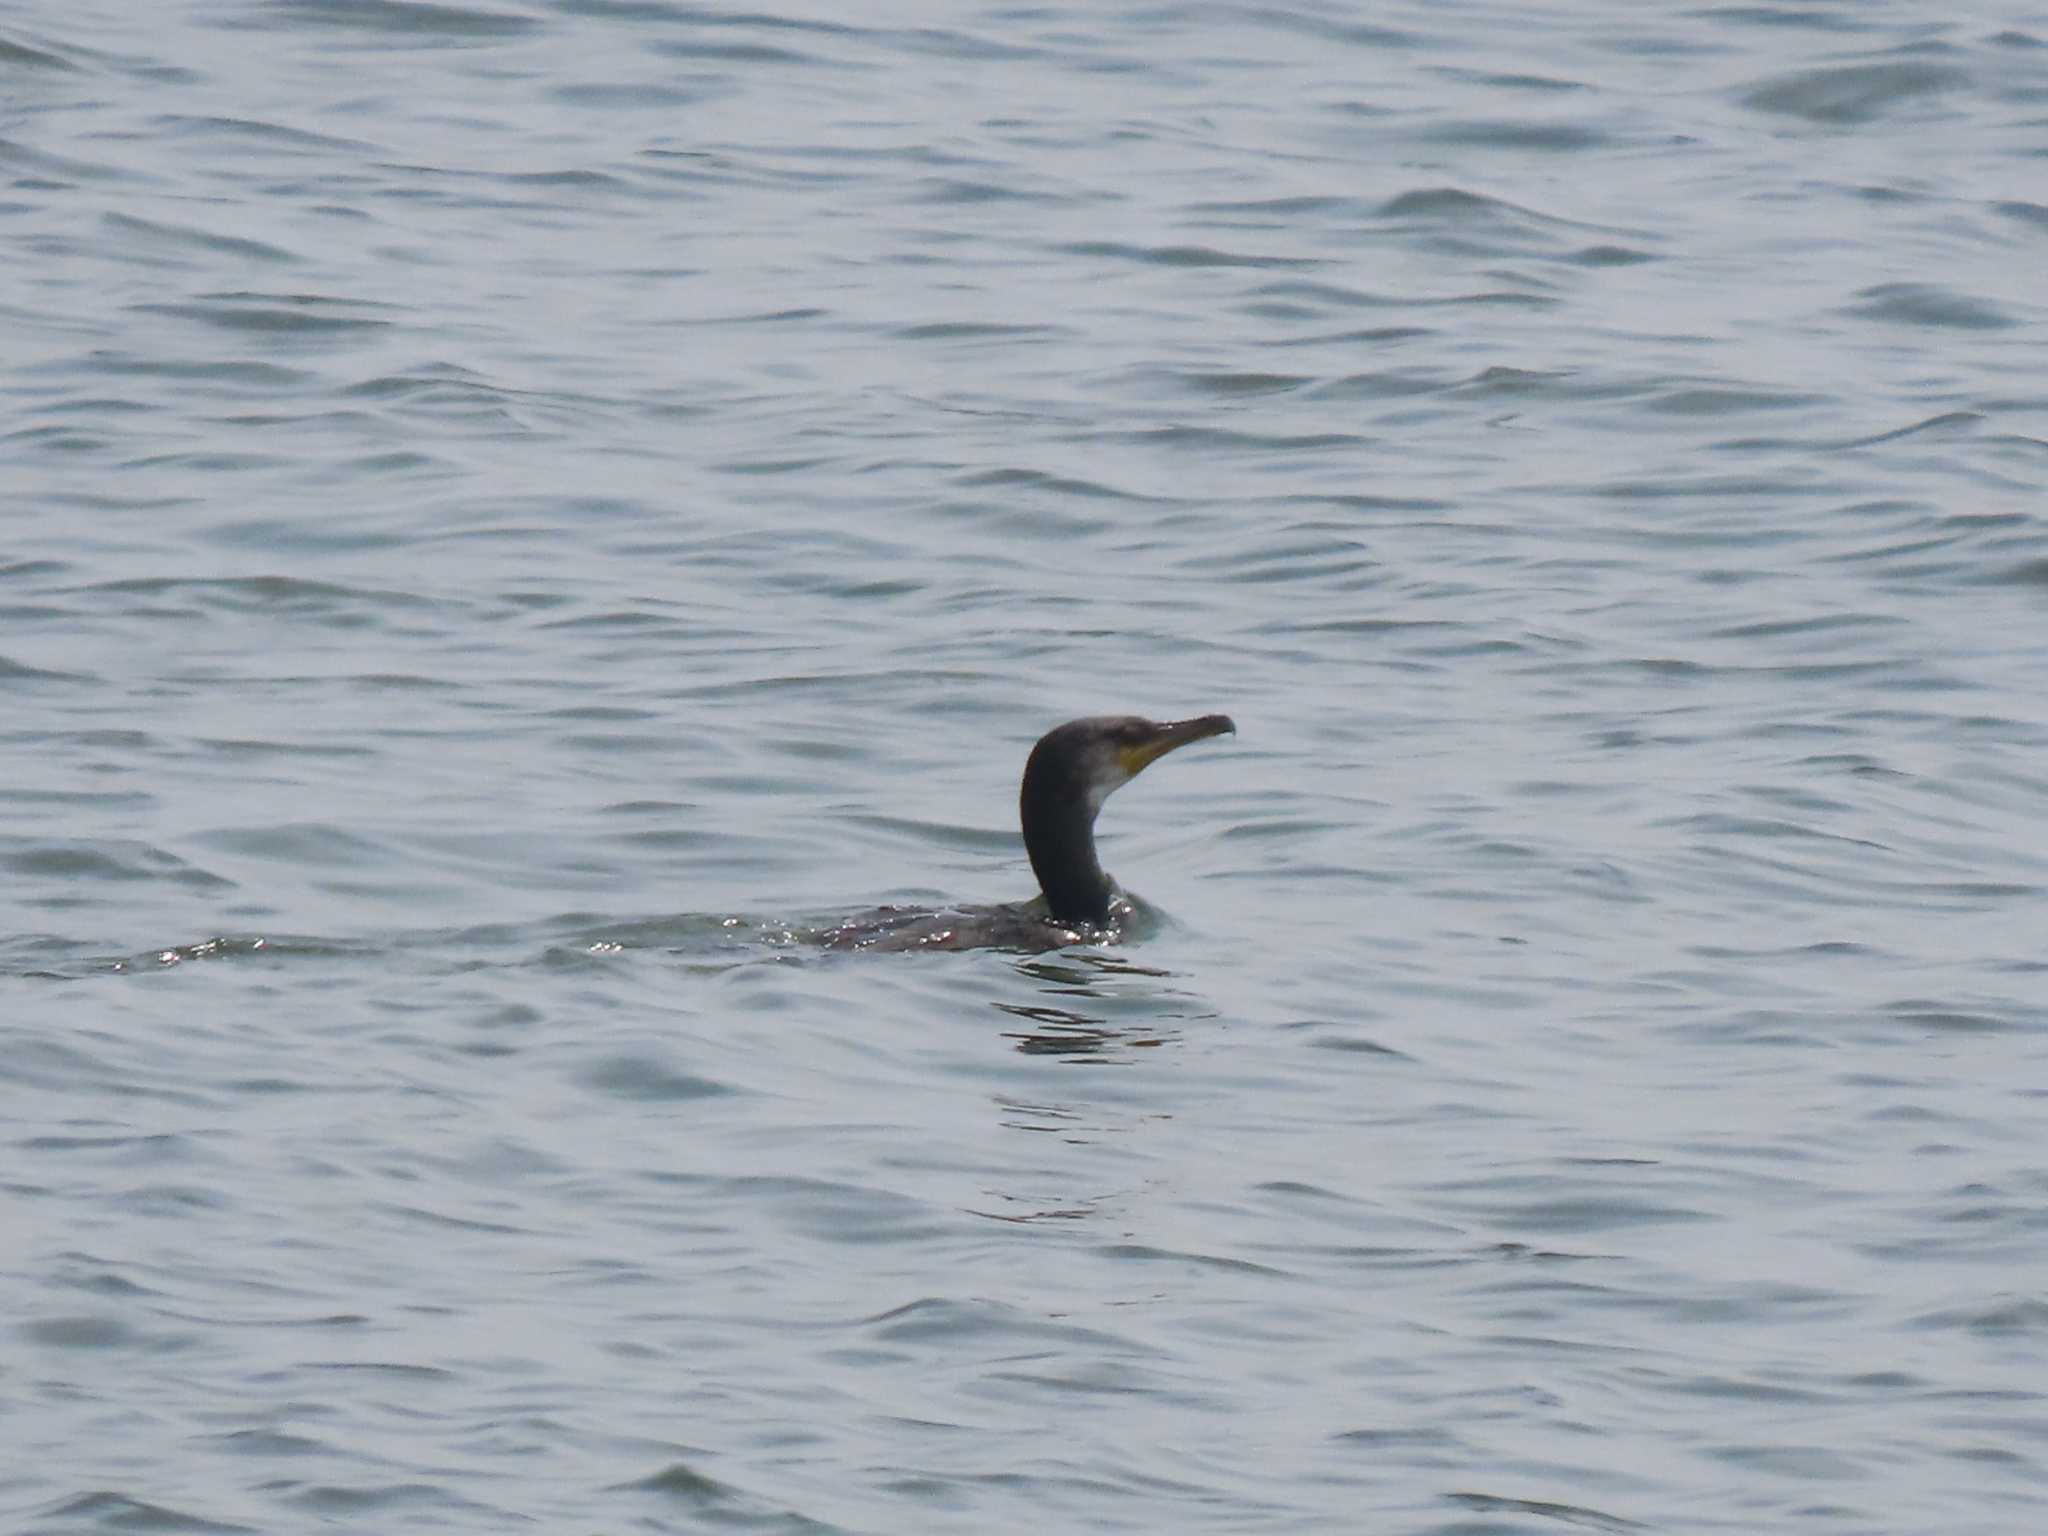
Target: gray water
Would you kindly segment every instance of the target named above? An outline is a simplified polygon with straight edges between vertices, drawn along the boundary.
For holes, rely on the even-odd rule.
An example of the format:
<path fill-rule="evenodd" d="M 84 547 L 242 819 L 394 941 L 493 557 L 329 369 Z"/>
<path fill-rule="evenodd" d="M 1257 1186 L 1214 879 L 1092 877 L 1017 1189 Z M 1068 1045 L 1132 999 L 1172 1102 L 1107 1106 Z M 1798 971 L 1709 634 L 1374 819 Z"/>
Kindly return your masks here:
<path fill-rule="evenodd" d="M 2027 5 L 1218 5 L 715 9 L 663 0 L 28 2 L 0 12 L 0 1524 L 8 1531 L 2032 1532 L 2048 1526 L 2048 528 L 2048 13 Z M 1104 861 L 1156 916 L 1143 942 L 1054 953 L 822 954 L 786 935 L 858 907 L 1026 897 L 1014 784 L 1032 739 L 1073 714 L 1219 712 L 1240 732 L 1162 762 L 1104 811 Z"/>

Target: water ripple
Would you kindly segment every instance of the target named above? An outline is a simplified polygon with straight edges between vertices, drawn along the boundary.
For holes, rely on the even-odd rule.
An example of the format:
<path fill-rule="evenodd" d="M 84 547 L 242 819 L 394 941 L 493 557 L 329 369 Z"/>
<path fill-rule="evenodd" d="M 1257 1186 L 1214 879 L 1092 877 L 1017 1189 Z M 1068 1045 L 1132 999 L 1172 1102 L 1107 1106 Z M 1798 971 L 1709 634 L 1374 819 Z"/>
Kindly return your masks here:
<path fill-rule="evenodd" d="M 871 17 L 632 0 L 289 3 L 244 10 L 50 8 L 0 37 L 11 542 L 1 565 L 0 1134 L 9 1154 L 10 1529 L 265 1530 L 297 1526 L 1539 1531 L 1735 1528 L 1995 1536 L 2040 1525 L 2043 1058 L 2043 586 L 2038 26 L 1751 2 L 1683 12 L 1337 10 L 1196 0 Z M 1102 809 L 1100 851 L 1144 913 L 1123 942 L 1049 952 L 833 953 L 809 937 L 857 914 L 1029 897 L 1017 775 L 1038 732 L 1074 714 L 1235 714 L 1229 749 L 1152 768 Z"/>

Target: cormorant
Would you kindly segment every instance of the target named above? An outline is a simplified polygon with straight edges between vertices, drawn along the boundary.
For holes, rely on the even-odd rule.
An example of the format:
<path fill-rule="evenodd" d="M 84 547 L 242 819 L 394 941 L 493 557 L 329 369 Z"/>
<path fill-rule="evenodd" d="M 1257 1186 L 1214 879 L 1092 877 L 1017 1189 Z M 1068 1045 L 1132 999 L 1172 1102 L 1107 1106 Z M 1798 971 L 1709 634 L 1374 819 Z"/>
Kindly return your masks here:
<path fill-rule="evenodd" d="M 857 916 L 816 934 L 831 948 L 891 949 L 991 947 L 1044 950 L 1096 938 L 1116 939 L 1131 908 L 1128 899 L 1101 866 L 1095 849 L 1094 822 L 1107 797 L 1157 759 L 1189 743 L 1236 730 L 1229 716 L 1214 714 L 1180 721 L 1156 722 L 1134 716 L 1089 717 L 1066 722 L 1040 737 L 1026 763 L 1019 798 L 1023 838 L 1043 894 L 1031 902 L 933 912 L 928 909 L 884 908 Z"/>

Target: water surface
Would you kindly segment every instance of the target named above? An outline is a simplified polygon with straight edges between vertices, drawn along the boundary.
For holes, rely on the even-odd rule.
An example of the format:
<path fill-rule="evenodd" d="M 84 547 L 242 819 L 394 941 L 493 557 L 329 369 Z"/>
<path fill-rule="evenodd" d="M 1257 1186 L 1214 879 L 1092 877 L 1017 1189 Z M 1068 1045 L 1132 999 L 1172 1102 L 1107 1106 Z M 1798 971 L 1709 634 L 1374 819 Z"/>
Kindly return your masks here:
<path fill-rule="evenodd" d="M 776 1530 L 2017 1532 L 2048 1513 L 2048 1015 L 2042 1007 L 2047 805 L 2044 20 L 2030 7 L 1152 5 L 726 10 L 680 3 L 238 3 L 0 8 L 0 1137 L 5 1147 L 0 1518 L 20 1531 Z M 783 936 L 863 907 L 1024 898 L 1015 780 L 1033 738 L 1070 715 L 1231 713 L 1241 734 L 1157 766 L 1104 811 L 1104 861 L 1158 916 L 1142 943 L 1041 954 L 823 954 Z"/>

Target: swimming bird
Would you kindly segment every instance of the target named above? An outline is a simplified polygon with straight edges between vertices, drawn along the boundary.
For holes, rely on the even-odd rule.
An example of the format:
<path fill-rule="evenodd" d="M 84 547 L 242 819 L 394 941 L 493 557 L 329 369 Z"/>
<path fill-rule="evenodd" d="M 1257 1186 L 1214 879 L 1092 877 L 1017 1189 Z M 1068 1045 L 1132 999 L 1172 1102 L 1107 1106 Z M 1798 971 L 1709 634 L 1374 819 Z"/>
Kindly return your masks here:
<path fill-rule="evenodd" d="M 1120 936 L 1132 906 L 1116 883 L 1102 868 L 1095 848 L 1094 823 L 1106 798 L 1159 758 L 1193 742 L 1236 731 L 1227 715 L 1214 714 L 1179 721 L 1157 722 L 1134 716 L 1087 717 L 1060 724 L 1039 739 L 1026 762 L 1019 799 L 1023 839 L 1042 894 L 1031 902 L 937 911 L 889 907 L 858 915 L 817 934 L 831 948 L 889 949 L 990 947 L 1040 949 Z"/>

